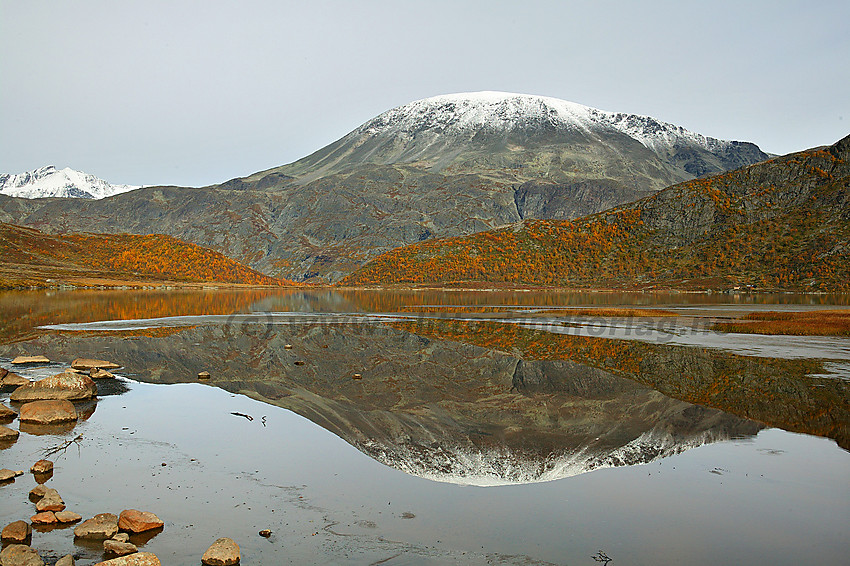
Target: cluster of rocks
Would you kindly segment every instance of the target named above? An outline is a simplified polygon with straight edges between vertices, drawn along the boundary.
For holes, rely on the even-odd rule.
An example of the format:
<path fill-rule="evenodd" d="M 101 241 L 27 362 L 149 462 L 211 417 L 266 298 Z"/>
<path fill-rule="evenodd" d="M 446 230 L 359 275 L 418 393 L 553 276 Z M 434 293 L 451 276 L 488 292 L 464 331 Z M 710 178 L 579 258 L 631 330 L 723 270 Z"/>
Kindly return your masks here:
<path fill-rule="evenodd" d="M 94 380 L 112 378 L 116 377 L 107 370 L 121 367 L 117 364 L 104 360 L 78 358 L 73 361 L 68 369 L 58 374 L 33 382 L 5 369 L 0 369 L 0 387 L 15 387 L 10 396 L 10 400 L 15 403 L 22 403 L 19 413 L 0 403 L 0 443 L 14 443 L 17 439 L 20 432 L 4 426 L 18 417 L 21 424 L 21 430 L 26 431 L 26 426 L 34 427 L 64 425 L 77 422 L 79 416 L 72 402 L 89 400 L 97 397 L 97 387 Z M 49 359 L 44 356 L 19 356 L 12 361 L 12 365 L 27 365 L 49 363 Z"/>

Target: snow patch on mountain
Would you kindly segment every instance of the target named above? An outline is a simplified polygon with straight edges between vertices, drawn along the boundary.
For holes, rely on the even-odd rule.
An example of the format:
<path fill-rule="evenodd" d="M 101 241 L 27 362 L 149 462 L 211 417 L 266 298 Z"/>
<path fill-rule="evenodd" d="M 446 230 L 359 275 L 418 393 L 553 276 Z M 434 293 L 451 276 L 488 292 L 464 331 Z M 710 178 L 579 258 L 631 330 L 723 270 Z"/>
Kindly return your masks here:
<path fill-rule="evenodd" d="M 20 174 L 0 174 L 0 193 L 8 196 L 32 199 L 52 197 L 99 199 L 130 191 L 141 187 L 130 185 L 115 185 L 91 175 L 68 168 L 59 169 L 51 165 Z"/>
<path fill-rule="evenodd" d="M 658 152 L 680 146 L 696 145 L 710 151 L 719 151 L 735 143 L 708 137 L 647 116 L 610 112 L 555 98 L 522 94 L 485 91 L 479 92 L 441 95 L 412 102 L 387 111 L 359 127 L 351 135 L 361 136 L 392 135 L 415 136 L 418 132 L 429 131 L 445 135 L 461 135 L 474 131 L 510 131 L 533 127 L 547 127 L 591 133 L 604 131 L 615 131 L 633 138 L 649 149 Z"/>

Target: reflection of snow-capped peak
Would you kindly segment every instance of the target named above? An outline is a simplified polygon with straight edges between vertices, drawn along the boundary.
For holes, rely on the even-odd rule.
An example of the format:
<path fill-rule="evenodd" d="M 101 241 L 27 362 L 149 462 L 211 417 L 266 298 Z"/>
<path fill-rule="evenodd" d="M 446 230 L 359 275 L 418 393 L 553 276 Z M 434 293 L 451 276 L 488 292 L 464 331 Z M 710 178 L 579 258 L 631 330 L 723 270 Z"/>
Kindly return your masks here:
<path fill-rule="evenodd" d="M 440 482 L 483 487 L 548 482 L 581 474 L 597 469 L 644 464 L 707 444 L 730 439 L 730 435 L 722 431 L 704 431 L 690 438 L 677 437 L 660 428 L 648 431 L 621 447 L 607 451 L 588 446 L 581 447 L 571 452 L 539 459 L 512 452 L 509 448 L 473 450 L 469 447 L 436 445 L 426 447 L 404 443 L 389 446 L 375 441 L 367 441 L 359 446 L 362 451 L 386 465 L 416 476 Z"/>
<path fill-rule="evenodd" d="M 467 134 L 471 131 L 510 131 L 533 127 L 544 127 L 567 130 L 579 130 L 587 132 L 616 131 L 631 137 L 650 149 L 656 151 L 681 146 L 698 146 L 710 151 L 723 149 L 733 143 L 701 135 L 647 116 L 609 112 L 551 97 L 497 92 L 476 92 L 444 95 L 415 101 L 385 112 L 361 126 L 349 135 L 392 135 L 413 136 L 419 132 L 428 131 L 450 136 Z"/>
<path fill-rule="evenodd" d="M 20 174 L 0 174 L 0 194 L 15 197 L 30 198 L 61 197 L 99 199 L 140 188 L 139 186 L 123 185 L 114 185 L 92 175 L 68 168 L 58 169 L 51 165 Z"/>

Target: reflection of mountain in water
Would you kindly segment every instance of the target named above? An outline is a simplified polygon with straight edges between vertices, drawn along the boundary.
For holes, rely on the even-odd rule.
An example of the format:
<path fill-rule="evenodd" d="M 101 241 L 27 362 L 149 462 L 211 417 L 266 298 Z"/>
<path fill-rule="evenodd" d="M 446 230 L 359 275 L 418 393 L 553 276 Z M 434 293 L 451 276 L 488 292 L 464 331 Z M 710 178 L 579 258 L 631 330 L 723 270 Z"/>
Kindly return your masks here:
<path fill-rule="evenodd" d="M 198 371 L 210 371 L 211 384 L 293 410 L 337 435 L 375 459 L 403 471 L 441 481 L 486 485 L 551 480 L 598 468 L 644 463 L 710 442 L 755 434 L 762 425 L 738 417 L 670 398 L 650 388 L 596 368 L 567 361 L 523 361 L 507 353 L 454 341 L 445 341 L 379 325 L 354 327 L 319 325 L 273 326 L 245 324 L 196 326 L 171 335 L 122 337 L 87 334 L 39 336 L 32 347 L 54 359 L 70 359 L 85 351 L 90 356 L 102 351 L 125 366 L 127 374 L 144 382 L 165 383 L 195 381 Z"/>

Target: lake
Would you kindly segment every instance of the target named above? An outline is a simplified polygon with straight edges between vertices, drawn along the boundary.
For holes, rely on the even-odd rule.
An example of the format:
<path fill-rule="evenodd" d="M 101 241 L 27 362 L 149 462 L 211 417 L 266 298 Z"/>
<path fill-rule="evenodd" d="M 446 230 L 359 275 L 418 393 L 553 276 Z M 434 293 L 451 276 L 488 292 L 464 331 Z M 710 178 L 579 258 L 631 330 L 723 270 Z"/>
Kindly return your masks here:
<path fill-rule="evenodd" d="M 49 483 L 83 517 L 130 508 L 153 511 L 167 523 L 162 533 L 137 543 L 167 564 L 195 564 L 214 539 L 226 535 L 240 543 L 244 564 L 600 564 L 765 564 L 842 563 L 850 551 L 846 529 L 850 515 L 850 338 L 722 334 L 712 324 L 751 311 L 849 308 L 847 295 L 793 295 L 473 291 L 219 290 L 150 290 L 142 291 L 0 292 L 0 366 L 34 379 L 61 372 L 76 357 L 102 358 L 122 364 L 115 380 L 98 380 L 99 400 L 78 405 L 82 420 L 73 428 L 23 431 L 17 442 L 0 447 L 0 467 L 26 470 L 49 448 L 83 435 L 55 457 L 56 471 Z M 74 553 L 81 566 L 103 559 L 99 547 L 75 544 L 71 528 L 34 533 L 32 545 L 46 558 Z M 2 525 L 36 513 L 26 494 L 36 483 L 29 473 L 0 488 Z M 10 360 L 21 354 L 46 354 L 51 364 L 13 368 Z M 594 316 L 590 309 L 648 309 L 645 316 Z M 262 528 L 274 531 L 269 539 L 257 535 Z M 5 388 L 0 400 L 13 407 Z"/>

